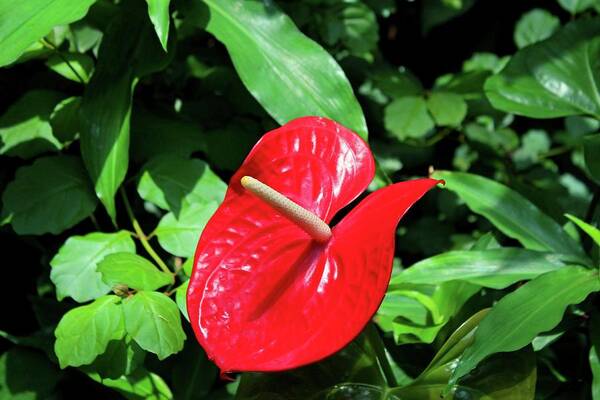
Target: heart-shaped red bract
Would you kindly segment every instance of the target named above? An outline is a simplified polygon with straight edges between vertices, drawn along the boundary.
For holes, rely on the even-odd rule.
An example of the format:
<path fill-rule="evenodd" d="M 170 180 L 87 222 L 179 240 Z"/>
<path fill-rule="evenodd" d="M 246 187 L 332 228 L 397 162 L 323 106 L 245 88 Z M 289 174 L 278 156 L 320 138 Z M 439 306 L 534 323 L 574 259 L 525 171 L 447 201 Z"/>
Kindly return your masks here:
<path fill-rule="evenodd" d="M 241 371 L 277 371 L 301 366 L 324 358 L 341 349 L 358 335 L 380 305 L 389 281 L 392 266 L 396 225 L 406 210 L 439 181 L 431 179 L 420 179 L 391 185 L 369 195 L 332 229 L 332 236 L 326 244 L 317 243 L 303 230 L 240 185 L 240 179 L 247 175 L 256 178 L 315 214 L 328 223 L 336 213 L 364 191 L 374 176 L 374 159 L 366 143 L 356 134 L 333 121 L 318 117 L 303 117 L 295 120 L 264 135 L 232 178 L 224 200 L 204 229 L 198 244 L 187 296 L 187 308 L 192 326 L 199 341 L 209 356 L 224 372 Z"/>

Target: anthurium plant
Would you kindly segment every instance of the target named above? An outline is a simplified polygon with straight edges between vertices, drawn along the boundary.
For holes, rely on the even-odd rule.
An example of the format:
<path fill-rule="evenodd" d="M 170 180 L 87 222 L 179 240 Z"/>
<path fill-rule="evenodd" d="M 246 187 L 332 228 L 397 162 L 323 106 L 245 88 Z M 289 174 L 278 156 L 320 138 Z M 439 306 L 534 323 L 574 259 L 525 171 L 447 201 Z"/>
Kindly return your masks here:
<path fill-rule="evenodd" d="M 5 268 L 0 364 L 0 399 L 382 399 L 391 400 L 484 399 L 489 400 L 600 399 L 600 85 L 600 2 L 593 0 L 504 1 L 498 0 L 289 0 L 0 0 L 0 226 Z"/>

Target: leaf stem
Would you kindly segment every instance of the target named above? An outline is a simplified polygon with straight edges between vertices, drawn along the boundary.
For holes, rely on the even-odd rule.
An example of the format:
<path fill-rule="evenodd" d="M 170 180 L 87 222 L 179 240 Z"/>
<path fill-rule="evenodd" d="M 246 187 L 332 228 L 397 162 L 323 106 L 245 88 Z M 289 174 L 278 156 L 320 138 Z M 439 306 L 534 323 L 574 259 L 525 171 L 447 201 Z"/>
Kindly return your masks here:
<path fill-rule="evenodd" d="M 124 202 L 126 210 L 138 239 L 147 252 L 162 270 L 167 273 L 173 274 L 170 270 L 166 264 L 154 250 L 150 244 L 147 237 L 143 231 L 133 212 L 130 203 L 122 186 L 120 192 Z"/>
<path fill-rule="evenodd" d="M 381 338 L 377 329 L 372 321 L 369 321 L 364 331 L 367 339 L 374 351 L 379 365 L 386 379 L 388 387 L 397 387 L 398 384 L 390 364 L 388 360 L 385 348 Z"/>

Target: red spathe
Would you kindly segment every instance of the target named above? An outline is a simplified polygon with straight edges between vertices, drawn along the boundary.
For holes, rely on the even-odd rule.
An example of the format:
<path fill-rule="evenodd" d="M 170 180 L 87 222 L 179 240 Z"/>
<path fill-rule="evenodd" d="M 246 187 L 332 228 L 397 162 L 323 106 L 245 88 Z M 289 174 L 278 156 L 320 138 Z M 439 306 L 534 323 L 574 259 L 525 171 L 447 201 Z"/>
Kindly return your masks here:
<path fill-rule="evenodd" d="M 338 351 L 357 336 L 376 311 L 384 296 L 391 273 L 396 225 L 405 212 L 439 181 L 431 179 L 421 179 L 394 184 L 370 194 L 333 228 L 331 240 L 324 244 L 315 243 L 305 232 L 241 186 L 240 179 L 246 175 L 256 178 L 317 215 L 328 224 L 336 213 L 364 191 L 374 176 L 374 159 L 366 143 L 356 134 L 331 120 L 318 117 L 303 117 L 265 134 L 252 150 L 232 179 L 224 200 L 204 229 L 198 244 L 187 296 L 187 309 L 194 332 L 210 358 L 225 372 L 240 371 L 277 371 L 293 368 L 317 361 Z"/>

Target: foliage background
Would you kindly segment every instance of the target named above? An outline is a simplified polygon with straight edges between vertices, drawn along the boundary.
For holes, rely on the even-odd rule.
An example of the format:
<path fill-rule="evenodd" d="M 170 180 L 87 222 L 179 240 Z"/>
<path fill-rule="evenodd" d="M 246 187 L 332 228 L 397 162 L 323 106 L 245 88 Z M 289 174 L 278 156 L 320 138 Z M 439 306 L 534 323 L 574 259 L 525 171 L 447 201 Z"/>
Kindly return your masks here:
<path fill-rule="evenodd" d="M 375 0 L 245 1 L 196 0 L 58 1 L 33 0 L 21 3 L 0 0 L 0 147 L 4 265 L 2 344 L 5 351 L 0 358 L 0 398 L 155 398 L 370 398 L 435 399 L 445 392 L 449 397 L 507 399 L 600 398 L 600 367 L 595 349 L 600 339 L 597 323 L 598 253 L 600 114 L 600 3 L 593 0 L 568 1 L 430 0 L 408 1 Z M 182 301 L 197 236 L 223 195 L 229 177 L 261 134 L 295 117 L 314 114 L 332 117 L 367 137 L 379 164 L 371 189 L 432 172 L 447 180 L 447 188 L 430 194 L 404 218 L 398 229 L 395 268 L 390 288 L 373 325 L 345 350 L 317 365 L 282 374 L 246 374 L 229 383 L 218 379 L 218 373 L 192 337 Z M 155 325 L 160 313 L 167 323 Z"/>

